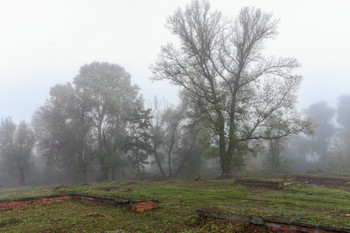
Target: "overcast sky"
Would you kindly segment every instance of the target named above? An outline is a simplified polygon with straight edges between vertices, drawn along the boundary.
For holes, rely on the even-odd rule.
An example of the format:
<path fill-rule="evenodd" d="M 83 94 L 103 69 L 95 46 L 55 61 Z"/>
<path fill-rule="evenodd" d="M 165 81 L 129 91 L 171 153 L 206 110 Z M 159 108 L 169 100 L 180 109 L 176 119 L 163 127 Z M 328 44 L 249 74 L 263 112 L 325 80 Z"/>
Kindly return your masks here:
<path fill-rule="evenodd" d="M 2 0 L 0 4 L 0 118 L 11 116 L 16 122 L 23 119 L 30 120 L 33 112 L 44 103 L 49 94 L 50 88 L 56 84 L 71 81 L 78 73 L 80 66 L 95 61 L 115 63 L 124 67 L 132 75 L 132 82 L 139 86 L 146 100 L 150 101 L 156 95 L 173 103 L 177 102 L 177 89 L 164 82 L 152 83 L 149 79 L 151 73 L 148 67 L 155 61 L 161 46 L 172 40 L 172 36 L 165 28 L 167 16 L 173 13 L 177 7 L 184 7 L 190 0 L 110 0 L 80 0 L 30 0 Z M 211 0 L 212 8 L 221 10 L 226 16 L 235 17 L 240 9 L 245 6 L 256 6 L 280 19 L 279 36 L 268 44 L 266 53 L 277 56 L 289 56 L 297 58 L 303 66 L 296 72 L 305 78 L 299 92 L 298 107 L 302 109 L 315 102 L 325 100 L 334 106 L 340 94 L 350 94 L 350 12 L 350 1 L 344 0 L 306 0 L 291 0 L 287 1 L 275 0 Z"/>

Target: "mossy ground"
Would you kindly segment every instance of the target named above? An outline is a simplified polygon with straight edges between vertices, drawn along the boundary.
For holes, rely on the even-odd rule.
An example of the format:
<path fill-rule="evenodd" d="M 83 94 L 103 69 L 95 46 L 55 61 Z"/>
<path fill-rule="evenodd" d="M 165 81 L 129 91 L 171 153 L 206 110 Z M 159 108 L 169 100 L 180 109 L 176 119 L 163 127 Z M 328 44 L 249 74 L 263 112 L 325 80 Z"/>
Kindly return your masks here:
<path fill-rule="evenodd" d="M 133 213 L 128 208 L 105 205 L 90 205 L 76 201 L 68 201 L 57 203 L 32 206 L 10 210 L 0 212 L 0 231 L 9 232 L 105 232 L 115 230 L 123 230 L 123 232 L 244 232 L 244 227 L 240 226 L 236 227 L 229 223 L 208 221 L 204 222 L 198 219 L 195 210 L 199 208 L 213 207 L 234 213 L 251 214 L 283 218 L 287 219 L 350 227 L 350 217 L 341 217 L 340 214 L 350 214 L 350 186 L 328 186 L 308 185 L 296 182 L 280 190 L 263 189 L 258 187 L 248 187 L 234 184 L 233 178 L 224 180 L 176 181 L 129 180 L 78 186 L 64 186 L 58 187 L 52 186 L 38 187 L 4 188 L 0 189 L 0 199 L 14 199 L 18 197 L 40 196 L 63 193 L 81 193 L 124 198 L 139 199 L 158 198 L 161 208 L 143 213 Z"/>

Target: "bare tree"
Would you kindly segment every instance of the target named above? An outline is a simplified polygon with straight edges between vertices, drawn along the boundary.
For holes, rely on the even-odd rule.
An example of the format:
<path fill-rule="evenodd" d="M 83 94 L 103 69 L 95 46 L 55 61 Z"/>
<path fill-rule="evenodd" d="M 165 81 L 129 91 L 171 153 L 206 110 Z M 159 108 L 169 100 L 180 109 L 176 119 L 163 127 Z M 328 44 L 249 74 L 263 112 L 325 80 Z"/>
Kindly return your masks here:
<path fill-rule="evenodd" d="M 150 130 L 151 138 L 152 153 L 156 164 L 162 176 L 166 176 L 165 170 L 163 167 L 164 156 L 161 150 L 164 143 L 165 130 L 164 127 L 165 123 L 163 115 L 164 110 L 160 104 L 159 100 L 155 97 L 152 106 L 152 113 L 151 111 L 152 118 Z"/>
<path fill-rule="evenodd" d="M 164 114 L 165 119 L 166 123 L 166 132 L 165 136 L 167 141 L 164 145 L 166 153 L 168 164 L 168 175 L 172 177 L 173 173 L 172 164 L 173 156 L 176 152 L 174 151 L 177 149 L 179 141 L 185 133 L 183 129 L 184 125 L 185 117 L 185 112 L 186 108 L 185 106 L 180 104 L 177 108 L 168 108 Z"/>
<path fill-rule="evenodd" d="M 191 157 L 198 151 L 199 143 L 198 136 L 199 130 L 188 114 L 188 108 L 186 103 L 182 101 L 176 106 L 164 106 L 162 109 L 157 99 L 155 99 L 152 110 L 153 114 L 152 125 L 151 129 L 152 141 L 151 139 L 153 153 L 156 164 L 162 176 L 169 176 L 176 177 L 180 176 L 183 169 L 190 161 Z M 191 174 L 190 170 L 187 174 Z"/>
<path fill-rule="evenodd" d="M 161 110 L 159 106 L 158 100 L 155 99 L 153 111 L 153 124 L 151 128 L 153 153 L 154 155 L 155 161 L 162 175 L 166 175 L 165 168 L 167 168 L 167 176 L 174 176 L 175 172 L 174 167 L 173 169 L 174 157 L 178 156 L 178 152 L 180 140 L 182 139 L 187 132 L 185 132 L 186 117 L 185 113 L 186 109 L 185 105 L 181 103 L 176 107 L 170 106 L 165 107 Z M 165 161 L 168 164 L 164 164 Z"/>
<path fill-rule="evenodd" d="M 168 80 L 186 90 L 193 106 L 191 108 L 198 112 L 201 119 L 212 131 L 216 138 L 219 151 L 222 175 L 229 174 L 234 166 L 239 166 L 240 157 L 250 150 L 248 141 L 262 139 L 276 139 L 305 130 L 309 127 L 309 123 L 303 120 L 295 108 L 296 93 L 302 78 L 291 73 L 299 65 L 294 58 L 267 58 L 262 55 L 265 40 L 276 37 L 278 20 L 273 19 L 272 15 L 264 13 L 259 9 L 249 8 L 242 8 L 236 20 L 226 20 L 219 11 L 211 11 L 209 2 L 204 1 L 193 1 L 184 9 L 178 9 L 167 21 L 168 29 L 179 39 L 180 47 L 170 43 L 162 47 L 160 56 L 155 64 L 151 67 L 154 80 Z M 268 118 L 275 118 L 274 125 L 269 124 Z M 269 130 L 275 127 L 283 129 L 277 131 Z"/>

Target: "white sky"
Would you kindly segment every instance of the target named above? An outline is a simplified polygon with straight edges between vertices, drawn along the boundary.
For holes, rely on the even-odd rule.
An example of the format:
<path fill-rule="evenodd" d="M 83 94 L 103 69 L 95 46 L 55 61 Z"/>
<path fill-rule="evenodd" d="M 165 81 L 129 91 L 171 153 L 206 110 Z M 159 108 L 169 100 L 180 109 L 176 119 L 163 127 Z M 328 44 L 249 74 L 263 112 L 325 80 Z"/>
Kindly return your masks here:
<path fill-rule="evenodd" d="M 50 88 L 56 84 L 71 81 L 82 65 L 95 61 L 116 63 L 124 67 L 132 76 L 132 82 L 138 84 L 146 100 L 152 100 L 155 95 L 175 103 L 177 98 L 177 89 L 164 82 L 153 83 L 148 79 L 151 73 L 148 67 L 155 61 L 161 46 L 173 39 L 164 26 L 168 15 L 172 14 L 177 8 L 185 5 L 190 0 L 94 0 L 21 0 L 0 0 L 0 118 L 9 116 L 16 120 L 30 120 L 33 112 L 44 103 L 49 94 Z M 280 33 L 276 39 L 268 44 L 266 53 L 278 56 L 293 56 L 303 65 L 297 72 L 305 78 L 299 93 L 299 108 L 304 108 L 317 101 L 324 100 L 334 105 L 340 94 L 350 94 L 350 1 L 344 0 L 240 0 L 211 0 L 212 8 L 222 10 L 226 16 L 235 17 L 241 7 L 248 6 L 258 7 L 267 12 L 271 12 L 281 20 L 279 29 Z"/>

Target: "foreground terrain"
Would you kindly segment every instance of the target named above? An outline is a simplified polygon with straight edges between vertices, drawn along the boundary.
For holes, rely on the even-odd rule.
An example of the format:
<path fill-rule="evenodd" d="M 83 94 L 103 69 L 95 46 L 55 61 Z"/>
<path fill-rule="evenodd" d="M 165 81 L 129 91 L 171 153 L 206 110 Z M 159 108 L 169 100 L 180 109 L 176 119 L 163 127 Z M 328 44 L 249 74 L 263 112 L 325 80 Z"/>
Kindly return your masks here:
<path fill-rule="evenodd" d="M 350 186 L 329 183 L 325 184 L 311 184 L 305 181 L 299 181 L 285 177 L 252 177 L 248 180 L 275 182 L 279 183 L 279 188 L 270 188 L 257 185 L 248 186 L 235 183 L 235 179 L 200 180 L 187 181 L 146 179 L 142 180 L 129 180 L 100 183 L 78 186 L 70 186 L 64 185 L 56 186 L 0 188 L 0 200 L 7 203 L 11 201 L 25 198 L 55 195 L 63 195 L 67 193 L 76 193 L 80 194 L 122 198 L 132 200 L 155 199 L 159 200 L 159 208 L 140 213 L 133 211 L 127 206 L 123 205 L 119 206 L 103 203 L 86 203 L 72 199 L 51 203 L 49 202 L 35 205 L 19 206 L 0 211 L 0 232 L 7 232 L 147 232 L 246 232 L 248 228 L 245 224 L 234 224 L 228 221 L 221 221 L 199 218 L 196 212 L 197 209 L 211 209 L 233 214 L 262 216 L 290 221 L 298 221 L 346 228 L 350 228 Z M 337 177 L 341 179 L 347 179 L 347 177 Z"/>

